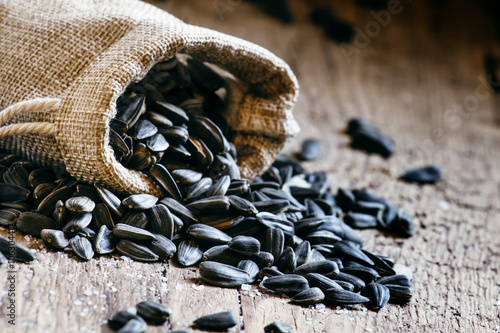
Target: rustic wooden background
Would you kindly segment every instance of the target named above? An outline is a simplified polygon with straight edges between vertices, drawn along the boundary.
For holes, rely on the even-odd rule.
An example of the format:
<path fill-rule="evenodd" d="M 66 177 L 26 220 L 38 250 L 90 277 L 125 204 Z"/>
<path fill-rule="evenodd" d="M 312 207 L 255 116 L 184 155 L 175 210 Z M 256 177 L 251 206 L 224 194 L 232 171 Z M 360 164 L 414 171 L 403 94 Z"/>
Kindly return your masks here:
<path fill-rule="evenodd" d="M 367 187 L 415 215 L 417 220 L 417 235 L 407 240 L 393 238 L 373 230 L 363 231 L 367 249 L 395 257 L 397 263 L 408 266 L 413 272 L 414 298 L 407 306 L 388 305 L 379 312 L 303 307 L 290 304 L 288 300 L 258 293 L 253 286 L 251 290 L 222 289 L 198 284 L 196 269 L 181 269 L 169 264 L 142 264 L 118 258 L 102 258 L 83 263 L 62 253 L 47 252 L 40 241 L 17 235 L 17 240 L 37 251 L 38 260 L 28 265 L 18 265 L 16 288 L 16 327 L 9 326 L 5 317 L 8 285 L 6 267 L 0 267 L 0 332 L 109 332 L 104 319 L 145 299 L 158 300 L 172 307 L 173 313 L 168 325 L 158 328 L 149 327 L 147 332 L 166 332 L 168 328 L 178 329 L 187 327 L 199 316 L 226 310 L 241 314 L 242 327 L 234 331 L 262 332 L 265 325 L 275 321 L 287 322 L 299 332 L 500 332 L 500 98 L 486 89 L 483 59 L 487 52 L 499 53 L 493 20 L 469 1 L 401 1 L 402 12 L 391 15 L 389 24 L 377 30 L 369 10 L 356 5 L 354 1 L 322 1 L 333 7 L 338 15 L 363 31 L 370 27 L 368 39 L 352 43 L 350 56 L 346 57 L 346 48 L 329 40 L 308 19 L 312 1 L 290 1 L 295 23 L 287 26 L 267 16 L 243 0 L 170 0 L 165 2 L 152 2 L 190 23 L 208 27 L 249 40 L 269 49 L 288 62 L 299 79 L 302 91 L 294 113 L 302 128 L 301 135 L 286 147 L 287 152 L 295 152 L 303 138 L 316 136 L 325 142 L 323 158 L 318 162 L 307 164 L 308 170 L 328 170 L 334 188 Z M 396 141 L 396 154 L 388 160 L 351 150 L 342 131 L 348 119 L 360 115 L 373 122 Z M 397 175 L 406 168 L 435 162 L 443 168 L 444 181 L 436 186 L 417 186 L 398 182 Z"/>

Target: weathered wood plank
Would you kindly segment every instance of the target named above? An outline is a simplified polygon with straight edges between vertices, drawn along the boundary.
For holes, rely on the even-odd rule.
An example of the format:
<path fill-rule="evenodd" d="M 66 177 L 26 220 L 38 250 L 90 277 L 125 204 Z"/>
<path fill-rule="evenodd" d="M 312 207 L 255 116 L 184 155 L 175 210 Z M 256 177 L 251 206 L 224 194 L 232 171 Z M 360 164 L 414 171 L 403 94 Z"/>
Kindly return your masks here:
<path fill-rule="evenodd" d="M 256 294 L 254 285 L 249 292 L 198 285 L 196 269 L 183 269 L 172 265 L 135 263 L 121 258 L 102 258 L 84 263 L 65 254 L 42 250 L 37 252 L 38 260 L 28 265 L 16 265 L 16 327 L 6 324 L 8 270 L 0 266 L 1 303 L 0 312 L 1 332 L 110 332 L 103 321 L 119 310 L 123 310 L 145 299 L 159 300 L 173 308 L 173 314 L 168 324 L 159 328 L 148 327 L 148 332 L 164 332 L 169 328 L 186 328 L 199 316 L 226 310 L 242 313 L 245 332 L 261 332 L 263 327 L 275 320 L 291 324 L 297 332 L 401 332 L 428 331 L 493 332 L 499 330 L 500 302 L 500 239 L 500 164 L 499 97 L 488 92 L 483 85 L 485 75 L 482 61 L 485 53 L 500 50 L 493 33 L 493 21 L 466 0 L 432 5 L 427 2 L 401 2 L 404 9 L 376 34 L 347 61 L 343 47 L 328 40 L 307 18 L 312 6 L 304 1 L 290 1 L 296 24 L 286 25 L 271 19 L 246 2 L 222 1 L 233 6 L 222 15 L 215 10 L 216 1 L 188 1 L 172 0 L 156 4 L 190 23 L 208 27 L 250 40 L 269 49 L 289 63 L 299 79 L 301 91 L 295 114 L 302 127 L 301 135 L 285 149 L 289 152 L 296 152 L 303 137 L 320 137 L 325 144 L 323 159 L 306 165 L 311 170 L 328 170 L 334 190 L 340 187 L 368 187 L 418 217 L 417 235 L 405 241 L 370 230 L 361 232 L 366 242 L 366 249 L 395 257 L 397 262 L 413 270 L 415 298 L 406 306 L 389 305 L 379 312 L 353 311 L 328 307 L 309 308 L 290 304 L 287 298 Z M 396 154 L 389 161 L 348 149 L 349 140 L 342 132 L 347 119 L 360 115 L 371 120 L 396 141 Z M 434 187 L 409 185 L 396 180 L 396 176 L 408 167 L 434 162 L 442 166 L 446 180 Z M 325 0 L 313 2 L 333 6 L 339 16 L 363 30 L 374 19 L 368 10 L 357 7 L 354 1 L 333 3 Z M 41 243 L 16 234 L 16 240 L 37 250 Z"/>

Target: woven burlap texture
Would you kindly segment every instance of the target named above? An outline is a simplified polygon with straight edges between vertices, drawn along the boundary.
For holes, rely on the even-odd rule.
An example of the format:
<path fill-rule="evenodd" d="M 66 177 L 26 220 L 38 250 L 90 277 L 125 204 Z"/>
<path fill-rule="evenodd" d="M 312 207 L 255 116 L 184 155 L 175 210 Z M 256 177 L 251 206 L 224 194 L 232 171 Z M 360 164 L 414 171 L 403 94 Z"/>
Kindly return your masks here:
<path fill-rule="evenodd" d="M 288 65 L 267 50 L 246 41 L 207 29 L 186 24 L 168 13 L 148 4 L 134 0 L 38 0 L 22 1 L 0 0 L 0 110 L 16 103 L 36 98 L 61 98 L 57 108 L 18 115 L 5 123 L 46 122 L 55 124 L 55 135 L 25 134 L 0 138 L 0 150 L 22 155 L 42 166 L 64 165 L 70 174 L 80 180 L 104 185 L 123 193 L 145 193 L 160 194 L 158 188 L 143 173 L 127 169 L 116 160 L 109 142 L 109 122 L 116 114 L 115 101 L 130 83 L 140 81 L 154 64 L 170 58 L 179 52 L 188 54 L 196 59 L 220 65 L 248 84 L 249 89 L 242 98 L 240 106 L 228 118 L 229 124 L 236 132 L 234 140 L 239 152 L 238 162 L 244 178 L 254 178 L 270 165 L 287 140 L 298 132 L 299 128 L 292 115 L 292 110 L 298 94 L 298 83 Z"/>

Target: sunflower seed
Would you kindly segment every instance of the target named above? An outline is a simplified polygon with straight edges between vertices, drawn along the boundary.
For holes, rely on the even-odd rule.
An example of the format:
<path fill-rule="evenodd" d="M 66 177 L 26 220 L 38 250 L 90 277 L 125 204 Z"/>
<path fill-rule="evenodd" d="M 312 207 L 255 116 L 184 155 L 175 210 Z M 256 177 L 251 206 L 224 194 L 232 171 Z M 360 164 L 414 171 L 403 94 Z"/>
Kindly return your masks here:
<path fill-rule="evenodd" d="M 56 185 L 52 183 L 42 183 L 35 188 L 33 192 L 33 198 L 36 204 L 39 205 L 49 194 L 53 192 L 56 187 Z"/>
<path fill-rule="evenodd" d="M 202 178 L 203 174 L 197 171 L 186 169 L 178 169 L 172 171 L 171 174 L 174 179 L 178 185 L 178 186 L 182 188 L 183 187 L 189 186 L 197 182 Z"/>
<path fill-rule="evenodd" d="M 84 213 L 83 215 L 74 217 L 62 227 L 62 229 L 65 233 L 70 234 L 75 234 L 82 230 L 88 226 L 89 226 L 92 220 L 92 214 L 90 213 Z"/>
<path fill-rule="evenodd" d="M 358 262 L 364 265 L 369 266 L 373 266 L 375 263 L 358 248 L 353 245 L 349 242 L 342 240 L 335 244 L 335 253 L 341 256 Z"/>
<path fill-rule="evenodd" d="M 126 213 L 119 221 L 119 223 L 125 224 L 131 226 L 139 228 L 144 229 L 148 226 L 149 222 L 149 218 L 147 213 L 144 211 L 135 211 L 131 210 Z"/>
<path fill-rule="evenodd" d="M 187 240 L 188 241 L 183 241 L 179 244 L 177 252 L 177 261 L 183 266 L 187 267 L 195 265 L 202 259 L 203 253 L 200 248 L 199 244 L 195 241 Z"/>
<path fill-rule="evenodd" d="M 169 143 L 168 142 L 162 134 L 158 133 L 157 133 L 146 139 L 145 144 L 146 146 L 151 152 L 156 153 L 162 152 L 166 151 L 169 147 Z"/>
<path fill-rule="evenodd" d="M 42 239 L 47 246 L 57 250 L 62 250 L 67 247 L 69 246 L 69 240 L 65 237 L 64 232 L 60 230 L 48 229 L 43 229 L 40 234 Z"/>
<path fill-rule="evenodd" d="M 135 140 L 147 139 L 147 138 L 151 137 L 157 133 L 158 132 L 158 128 L 152 123 L 148 120 L 144 119 L 145 120 L 138 120 L 127 132 L 127 134 L 133 138 Z"/>
<path fill-rule="evenodd" d="M 99 185 L 95 185 L 98 194 L 101 199 L 106 205 L 110 212 L 121 218 L 124 214 L 125 212 L 123 206 L 121 206 L 121 200 L 113 193 L 107 189 Z"/>
<path fill-rule="evenodd" d="M 259 268 L 257 264 L 254 261 L 250 260 L 243 260 L 238 263 L 237 268 L 241 269 L 248 273 L 252 283 L 256 279 L 259 273 Z"/>
<path fill-rule="evenodd" d="M 84 196 L 80 196 L 78 197 L 74 197 L 67 200 L 66 199 L 65 205 L 69 212 L 75 215 L 82 215 L 86 213 L 91 213 L 95 207 L 95 202 L 89 198 Z"/>
<path fill-rule="evenodd" d="M 345 286 L 339 282 L 342 281 L 347 282 L 353 286 L 353 292 L 357 292 L 362 289 L 365 285 L 364 281 L 361 279 L 355 276 L 341 272 L 338 273 L 338 274 L 333 277 L 333 280 L 343 287 Z"/>
<path fill-rule="evenodd" d="M 161 200 L 160 203 L 164 205 L 174 214 L 179 217 L 187 224 L 198 223 L 198 218 L 188 209 L 183 205 L 176 200 L 175 199 L 166 197 Z"/>
<path fill-rule="evenodd" d="M 14 258 L 16 262 L 17 261 L 26 263 L 35 260 L 36 256 L 27 248 L 19 244 L 18 244 L 11 240 L 0 235 L 0 252 L 10 259 L 10 258 Z"/>
<path fill-rule="evenodd" d="M 154 106 L 154 110 L 162 114 L 171 120 L 174 124 L 178 125 L 189 122 L 189 118 L 185 112 L 185 111 L 178 107 L 170 103 L 164 102 L 157 102 Z"/>
<path fill-rule="evenodd" d="M 98 233 L 94 239 L 94 246 L 95 252 L 101 255 L 111 253 L 115 250 L 116 246 L 116 241 L 113 235 L 113 232 L 108 229 L 106 225 L 102 225 L 99 229 Z"/>
<path fill-rule="evenodd" d="M 366 303 L 370 301 L 368 298 L 347 290 L 340 290 L 334 288 L 324 291 L 325 297 L 325 301 L 326 301 L 335 305 L 351 305 L 355 304 Z"/>
<path fill-rule="evenodd" d="M 238 287 L 245 283 L 250 283 L 252 279 L 249 274 L 245 270 L 221 263 L 212 261 L 203 261 L 200 265 L 200 276 L 203 281 L 209 284 L 221 287 Z"/>
<path fill-rule="evenodd" d="M 286 220 L 282 219 L 275 215 L 270 213 L 264 212 L 259 212 L 256 216 L 257 220 L 263 225 L 269 228 L 278 228 L 282 230 L 285 236 L 293 236 L 294 232 L 294 227 L 293 223 Z"/>
<path fill-rule="evenodd" d="M 339 187 L 337 194 L 335 198 L 336 202 L 341 209 L 345 212 L 346 212 L 350 211 L 352 207 L 353 207 L 356 200 L 353 193 L 351 191 L 340 188 Z"/>
<path fill-rule="evenodd" d="M 198 181 L 194 183 L 190 186 L 186 192 L 185 198 L 188 200 L 195 200 L 200 197 L 211 187 L 213 183 L 212 178 L 207 177 L 203 177 Z"/>
<path fill-rule="evenodd" d="M 207 225 L 203 224 L 194 224 L 186 229 L 186 234 L 191 238 L 201 244 L 212 245 L 210 246 L 217 245 L 222 245 L 227 244 L 233 239 L 222 231 Z"/>
<path fill-rule="evenodd" d="M 344 267 L 341 271 L 344 273 L 352 275 L 357 277 L 364 281 L 365 284 L 368 284 L 374 281 L 379 278 L 380 278 L 380 276 L 376 270 L 370 267 L 359 267 L 353 266 L 355 267 Z"/>
<path fill-rule="evenodd" d="M 16 223 L 17 219 L 21 212 L 17 210 L 13 209 L 3 209 L 1 210 L 0 211 L 0 226 L 8 228 L 10 225 L 14 225 Z"/>
<path fill-rule="evenodd" d="M 380 133 L 380 131 L 372 124 L 362 119 L 354 119 L 349 122 L 347 133 L 351 136 L 351 147 L 355 149 L 363 150 L 369 153 L 375 153 L 380 155 L 385 158 L 387 158 L 391 156 L 393 152 L 393 141 L 389 138 Z"/>
<path fill-rule="evenodd" d="M 35 188 L 39 185 L 43 183 L 51 183 L 55 182 L 57 178 L 55 174 L 52 169 L 48 169 L 46 168 L 44 169 L 38 169 L 34 170 L 29 174 L 28 179 L 29 184 L 30 188 L 34 189 Z"/>
<path fill-rule="evenodd" d="M 81 259 L 87 261 L 91 259 L 94 255 L 94 252 L 92 248 L 92 245 L 88 239 L 83 237 L 77 236 L 76 236 L 69 240 L 71 247 L 76 255 Z"/>
<path fill-rule="evenodd" d="M 233 238 L 229 241 L 228 245 L 229 249 L 235 252 L 245 256 L 255 256 L 259 254 L 261 246 L 260 242 L 256 238 L 249 236 L 244 236 L 240 235 Z"/>
<path fill-rule="evenodd" d="M 160 234 L 154 234 L 155 239 L 151 240 L 146 244 L 149 249 L 153 252 L 159 256 L 159 261 L 165 261 L 173 257 L 177 250 L 176 246 L 171 240 L 164 236 Z"/>
<path fill-rule="evenodd" d="M 377 311 L 384 307 L 389 300 L 390 296 L 389 289 L 383 285 L 376 283 L 370 283 L 365 286 L 360 292 L 361 295 L 367 297 L 370 301 L 365 303 L 365 306 L 370 309 Z"/>
<path fill-rule="evenodd" d="M 323 301 L 325 297 L 325 295 L 322 290 L 316 287 L 314 287 L 305 290 L 299 293 L 292 297 L 292 301 L 299 304 L 314 304 L 319 303 Z"/>
<path fill-rule="evenodd" d="M 322 145 L 321 141 L 320 141 L 316 139 L 308 139 L 303 141 L 301 146 L 301 150 L 298 156 L 301 160 L 308 161 L 312 161 L 318 159 L 321 155 Z"/>
<path fill-rule="evenodd" d="M 122 223 L 118 223 L 113 230 L 113 235 L 119 238 L 135 240 L 148 240 L 155 239 L 155 236 L 150 232 L 146 230 L 132 226 Z"/>
<path fill-rule="evenodd" d="M 179 126 L 164 126 L 160 128 L 159 129 L 159 133 L 163 135 L 168 142 L 176 146 L 184 144 L 188 139 L 189 137 L 189 133 L 187 129 L 183 127 Z"/>
<path fill-rule="evenodd" d="M 21 212 L 18 217 L 16 224 L 16 228 L 23 233 L 33 235 L 39 238 L 41 237 L 41 231 L 44 229 L 58 229 L 59 227 L 55 221 L 48 217 L 34 212 Z"/>
<path fill-rule="evenodd" d="M 3 179 L 5 183 L 13 184 L 19 186 L 23 188 L 29 188 L 29 184 L 28 180 L 29 176 L 29 171 L 21 165 L 17 165 L 13 164 L 3 173 Z"/>
<path fill-rule="evenodd" d="M 134 260 L 138 261 L 149 262 L 155 262 L 159 260 L 159 256 L 151 251 L 150 249 L 143 245 L 139 244 L 127 239 L 121 239 L 116 246 L 116 250 L 121 254 L 129 257 Z"/>
<path fill-rule="evenodd" d="M 298 266 L 300 266 L 310 261 L 312 253 L 311 248 L 309 241 L 303 241 L 303 242 L 299 244 L 295 250 L 297 265 Z"/>
<path fill-rule="evenodd" d="M 195 320 L 194 323 L 197 328 L 205 330 L 215 330 L 219 331 L 226 330 L 238 324 L 238 320 L 232 311 L 228 311 L 226 312 L 222 312 L 201 317 Z"/>
<path fill-rule="evenodd" d="M 402 180 L 409 183 L 416 183 L 421 185 L 426 184 L 434 184 L 440 181 L 442 177 L 441 171 L 439 167 L 435 165 L 430 165 L 422 167 L 410 169 L 402 173 L 399 177 Z"/>
<path fill-rule="evenodd" d="M 408 303 L 411 299 L 413 295 L 413 293 L 411 287 L 404 286 L 391 284 L 385 284 L 383 285 L 389 289 L 390 297 L 389 302 L 399 304 L 403 304 Z"/>
<path fill-rule="evenodd" d="M 141 317 L 148 323 L 154 325 L 160 325 L 164 324 L 171 313 L 171 309 L 163 304 L 151 301 L 143 301 L 136 305 L 137 310 L 137 314 Z"/>
<path fill-rule="evenodd" d="M 122 205 L 132 210 L 145 210 L 149 209 L 155 205 L 158 200 L 158 198 L 152 195 L 143 193 L 144 194 L 134 194 L 129 196 L 122 200 Z"/>
<path fill-rule="evenodd" d="M 104 225 L 109 229 L 113 229 L 115 225 L 113 221 L 113 219 L 109 210 L 106 204 L 102 203 L 98 203 L 92 212 L 93 220 L 95 223 L 97 228 L 99 228 Z"/>
<path fill-rule="evenodd" d="M 192 133 L 196 133 L 198 136 L 203 138 L 207 146 L 214 154 L 218 154 L 226 152 L 229 150 L 229 146 L 227 140 L 220 129 L 213 121 L 206 117 L 200 116 L 195 116 L 191 118 L 188 126 Z"/>
<path fill-rule="evenodd" d="M 126 325 L 129 321 L 134 319 L 139 320 L 139 321 L 143 319 L 127 311 L 120 311 L 116 313 L 115 313 L 112 318 L 108 320 L 108 324 L 111 329 L 116 331 L 120 329 Z"/>
<path fill-rule="evenodd" d="M 224 175 L 218 180 L 207 190 L 206 195 L 207 197 L 220 196 L 224 196 L 229 188 L 231 181 L 230 176 L 226 175 Z"/>
<path fill-rule="evenodd" d="M 230 209 L 238 213 L 239 213 L 243 214 L 247 216 L 251 216 L 255 215 L 259 212 L 255 206 L 249 201 L 245 199 L 238 196 L 232 195 L 228 195 L 227 198 L 229 201 L 230 205 Z"/>
<path fill-rule="evenodd" d="M 309 288 L 308 282 L 306 278 L 302 276 L 294 274 L 285 274 L 285 275 L 270 277 L 263 281 L 263 286 L 268 289 L 274 292 L 279 293 L 283 293 L 291 297 Z"/>
<path fill-rule="evenodd" d="M 202 139 L 195 137 L 191 135 L 190 136 L 184 145 L 187 151 L 191 154 L 194 164 L 201 170 L 207 170 L 213 162 L 214 158 L 213 154 Z"/>
<path fill-rule="evenodd" d="M 344 222 L 348 224 L 350 226 L 354 228 L 359 229 L 376 228 L 378 224 L 377 219 L 375 216 L 367 214 L 351 212 L 349 212 L 345 215 L 344 220 Z"/>
<path fill-rule="evenodd" d="M 277 262 L 277 266 L 280 271 L 286 273 L 290 273 L 294 271 L 296 267 L 296 258 L 294 250 L 291 247 L 287 246 L 283 251 Z"/>
<path fill-rule="evenodd" d="M 262 247 L 263 250 L 271 253 L 275 259 L 275 264 L 283 252 L 285 240 L 285 236 L 282 229 L 276 228 L 270 228 L 266 230 L 264 235 Z"/>
<path fill-rule="evenodd" d="M 160 164 L 155 164 L 157 165 L 152 166 L 150 170 L 149 169 L 149 174 L 157 184 L 173 198 L 180 202 L 182 201 L 182 196 L 178 187 L 170 173 L 164 166 Z"/>
<path fill-rule="evenodd" d="M 292 327 L 284 323 L 278 322 L 273 322 L 265 327 L 264 329 L 265 333 L 290 333 L 294 331 Z"/>
<path fill-rule="evenodd" d="M 413 218 L 405 211 L 400 209 L 397 214 L 396 219 L 389 225 L 387 230 L 391 231 L 390 232 L 403 237 L 411 237 L 415 232 L 415 226 L 413 222 Z"/>
<path fill-rule="evenodd" d="M 230 204 L 229 200 L 224 196 L 212 196 L 206 198 L 200 199 L 196 201 L 186 205 L 187 208 L 196 213 L 212 213 L 210 214 L 224 213 L 229 210 Z"/>
<path fill-rule="evenodd" d="M 309 273 L 305 276 L 311 287 L 317 287 L 324 291 L 330 289 L 336 289 L 341 290 L 343 289 L 338 283 L 331 279 L 321 274 L 315 273 Z"/>
<path fill-rule="evenodd" d="M 142 319 L 135 318 L 130 320 L 129 320 L 125 325 L 116 332 L 120 333 L 142 333 L 146 331 L 147 326 L 144 320 Z"/>
<path fill-rule="evenodd" d="M 272 199 L 274 200 L 270 200 L 253 202 L 254 205 L 259 212 L 267 212 L 273 214 L 278 215 L 288 210 L 289 206 L 289 202 L 288 200 L 280 199 Z"/>
<path fill-rule="evenodd" d="M 319 261 L 309 262 L 297 267 L 292 273 L 305 276 L 309 273 L 317 273 L 330 276 L 335 276 L 339 273 L 339 269 L 336 263 L 332 261 L 326 260 L 322 260 L 324 261 Z"/>
<path fill-rule="evenodd" d="M 30 191 L 25 188 L 19 186 L 14 184 L 2 183 L 0 183 L 0 202 L 19 202 L 23 201 L 27 199 L 30 193 Z"/>
<path fill-rule="evenodd" d="M 274 266 L 272 267 L 264 267 L 260 272 L 260 276 L 263 280 L 264 277 L 267 277 L 282 276 L 286 274 L 280 271 L 275 267 Z"/>
<path fill-rule="evenodd" d="M 377 283 L 382 284 L 387 284 L 403 286 L 407 287 L 411 287 L 412 285 L 410 279 L 405 275 L 391 275 L 393 276 L 388 276 L 380 278 L 377 282 Z"/>

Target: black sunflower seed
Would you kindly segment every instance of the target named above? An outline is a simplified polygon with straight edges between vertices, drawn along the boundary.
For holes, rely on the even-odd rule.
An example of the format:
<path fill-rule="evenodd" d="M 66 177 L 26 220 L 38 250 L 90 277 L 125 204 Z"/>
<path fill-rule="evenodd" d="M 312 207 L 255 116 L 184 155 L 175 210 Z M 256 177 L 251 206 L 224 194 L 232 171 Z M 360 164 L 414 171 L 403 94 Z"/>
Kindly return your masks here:
<path fill-rule="evenodd" d="M 224 232 L 208 225 L 202 224 L 194 224 L 186 229 L 186 233 L 189 237 L 193 239 L 199 243 L 213 246 L 214 245 L 222 245 L 227 244 L 233 239 Z"/>
<path fill-rule="evenodd" d="M 287 324 L 279 322 L 274 322 L 264 327 L 266 328 L 264 328 L 265 333 L 290 333 L 294 331 L 292 327 Z"/>
<path fill-rule="evenodd" d="M 116 250 L 121 254 L 129 257 L 134 260 L 138 261 L 149 262 L 155 262 L 159 260 L 159 256 L 153 252 L 147 247 L 145 245 L 139 244 L 127 239 L 123 239 L 118 242 L 116 246 Z"/>
<path fill-rule="evenodd" d="M 303 141 L 301 146 L 301 150 L 298 155 L 299 159 L 306 161 L 312 161 L 318 159 L 321 155 L 322 145 L 321 141 L 320 141 L 316 139 L 307 139 Z"/>
<path fill-rule="evenodd" d="M 286 274 L 284 275 L 276 276 L 268 278 L 263 281 L 263 286 L 268 289 L 278 293 L 282 293 L 292 297 L 301 292 L 309 288 L 309 284 L 306 278 L 302 276 L 294 274 Z"/>
<path fill-rule="evenodd" d="M 231 327 L 232 327 L 238 324 L 238 320 L 232 311 L 226 311 L 228 312 L 223 312 L 204 316 L 199 318 L 194 321 L 195 326 L 200 329 L 209 330 L 224 331 Z"/>
<path fill-rule="evenodd" d="M 137 315 L 141 317 L 148 323 L 154 325 L 160 325 L 164 324 L 171 313 L 171 309 L 163 304 L 151 301 L 144 301 L 137 304 L 136 307 L 137 311 Z"/>
<path fill-rule="evenodd" d="M 91 242 L 86 238 L 78 236 L 76 236 L 69 240 L 71 247 L 76 255 L 81 259 L 87 261 L 91 259 L 94 255 L 94 251 L 93 251 Z"/>
<path fill-rule="evenodd" d="M 319 303 L 323 301 L 325 297 L 325 295 L 321 289 L 316 287 L 314 287 L 305 290 L 299 293 L 292 297 L 292 301 L 299 304 L 314 304 Z"/>
<path fill-rule="evenodd" d="M 195 265 L 202 260 L 203 254 L 198 243 L 190 240 L 186 240 L 181 242 L 178 247 L 177 252 L 177 261 L 183 266 L 187 267 Z"/>
<path fill-rule="evenodd" d="M 365 306 L 370 309 L 377 311 L 384 307 L 389 300 L 390 296 L 389 289 L 385 286 L 381 284 L 375 283 L 370 283 L 365 286 L 360 292 L 361 295 L 367 297 L 370 301 L 365 303 Z"/>
<path fill-rule="evenodd" d="M 42 239 L 47 246 L 57 250 L 62 250 L 65 248 L 69 246 L 69 241 L 66 237 L 63 231 L 59 230 L 49 229 L 43 229 L 40 234 Z"/>
<path fill-rule="evenodd" d="M 99 229 L 94 240 L 94 248 L 96 253 L 101 254 L 106 254 L 111 253 L 115 250 L 116 246 L 116 241 L 112 231 L 108 229 L 107 225 L 102 225 Z"/>
<path fill-rule="evenodd" d="M 41 237 L 41 231 L 44 229 L 58 229 L 59 227 L 57 223 L 52 219 L 44 215 L 34 212 L 21 212 L 18 217 L 16 224 L 16 228 L 23 233 L 33 235 L 39 238 Z"/>
<path fill-rule="evenodd" d="M 137 240 L 148 240 L 155 239 L 155 236 L 150 232 L 144 229 L 139 228 L 122 223 L 118 223 L 113 229 L 113 235 L 118 238 L 124 239 Z"/>
<path fill-rule="evenodd" d="M 87 213 L 91 213 L 95 207 L 95 202 L 91 199 L 87 197 L 83 196 L 79 196 L 77 197 L 73 197 L 66 200 L 65 205 L 69 212 L 75 215 L 82 215 Z"/>
<path fill-rule="evenodd" d="M 259 254 L 261 246 L 260 242 L 256 238 L 249 236 L 245 236 L 241 235 L 233 238 L 229 240 L 228 245 L 229 249 L 235 252 L 245 256 L 254 256 Z"/>
<path fill-rule="evenodd" d="M 27 199 L 30 193 L 30 191 L 25 188 L 19 186 L 14 184 L 2 183 L 0 183 L 0 202 L 21 202 Z"/>
<path fill-rule="evenodd" d="M 415 183 L 423 185 L 424 184 L 434 184 L 438 182 L 442 179 L 442 174 L 440 168 L 436 165 L 430 165 L 422 167 L 410 169 L 402 173 L 399 177 L 402 180 L 409 183 Z"/>
<path fill-rule="evenodd" d="M 240 284 L 250 283 L 252 279 L 247 271 L 229 265 L 217 262 L 211 261 L 205 261 L 200 264 L 200 276 L 203 281 L 209 284 L 222 287 L 238 287 L 242 285 Z"/>
<path fill-rule="evenodd" d="M 15 261 L 27 263 L 36 259 L 36 256 L 27 248 L 19 244 L 18 244 L 11 240 L 0 235 L 0 252 L 5 256 L 9 258 L 14 258 Z"/>
<path fill-rule="evenodd" d="M 326 301 L 335 305 L 351 305 L 355 304 L 366 303 L 370 301 L 370 299 L 366 297 L 350 291 L 346 290 L 340 290 L 332 288 L 324 291 L 325 297 L 325 301 Z"/>

